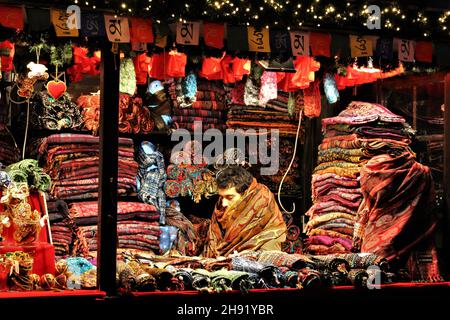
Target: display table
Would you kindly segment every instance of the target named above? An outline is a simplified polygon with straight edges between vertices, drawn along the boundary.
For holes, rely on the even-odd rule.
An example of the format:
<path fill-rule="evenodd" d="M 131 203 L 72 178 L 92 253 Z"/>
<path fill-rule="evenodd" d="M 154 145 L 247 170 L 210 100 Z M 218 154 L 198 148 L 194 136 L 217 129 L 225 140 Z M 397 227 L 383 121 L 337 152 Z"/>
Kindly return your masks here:
<path fill-rule="evenodd" d="M 32 298 L 50 298 L 73 297 L 81 297 L 99 299 L 103 298 L 107 295 L 105 292 L 98 290 L 64 290 L 60 291 L 16 291 L 0 292 L 0 299 L 18 299 L 23 298 L 27 299 Z"/>

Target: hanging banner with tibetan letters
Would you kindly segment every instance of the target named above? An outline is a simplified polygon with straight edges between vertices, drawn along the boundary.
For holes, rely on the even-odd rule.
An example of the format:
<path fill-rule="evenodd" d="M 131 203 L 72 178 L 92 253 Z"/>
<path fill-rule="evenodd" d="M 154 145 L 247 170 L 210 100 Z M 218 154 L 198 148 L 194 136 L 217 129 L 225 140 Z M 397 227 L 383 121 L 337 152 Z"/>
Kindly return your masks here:
<path fill-rule="evenodd" d="M 58 37 L 78 37 L 79 33 L 77 28 L 69 28 L 68 21 L 71 16 L 72 15 L 68 13 L 64 10 L 50 9 L 51 15 L 51 21 L 55 29 L 56 35 Z"/>
<path fill-rule="evenodd" d="M 287 31 L 275 30 L 270 30 L 269 37 L 270 35 L 270 49 L 272 53 L 282 55 L 292 55 L 291 48 L 289 33 Z"/>
<path fill-rule="evenodd" d="M 260 52 L 270 52 L 270 50 L 269 29 L 265 28 L 257 29 L 253 27 L 248 27 L 247 29 L 248 41 L 249 51 Z"/>
<path fill-rule="evenodd" d="M 198 45 L 199 43 L 200 29 L 200 22 L 193 22 L 187 21 L 186 23 L 182 22 L 177 22 L 176 29 L 176 43 L 184 45 Z"/>
<path fill-rule="evenodd" d="M 0 6 L 0 24 L 5 27 L 8 28 L 12 28 L 18 30 L 23 30 L 24 26 L 24 16 L 23 9 L 24 8 L 20 7 Z"/>
<path fill-rule="evenodd" d="M 128 19 L 127 17 L 115 17 L 111 15 L 105 15 L 104 17 L 105 21 L 105 25 L 106 33 L 110 42 L 125 43 L 130 42 L 130 33 Z"/>
<path fill-rule="evenodd" d="M 410 40 L 399 39 L 398 44 L 398 57 L 400 61 L 409 62 L 413 62 L 414 60 L 414 41 Z"/>
<path fill-rule="evenodd" d="M 363 57 L 372 56 L 373 52 L 372 39 L 371 39 L 367 37 L 360 36 L 350 35 L 350 40 L 351 56 L 354 57 Z"/>
<path fill-rule="evenodd" d="M 105 29 L 104 18 L 102 14 L 96 13 L 83 13 L 82 11 L 81 16 L 81 35 L 89 37 L 89 36 L 96 37 L 104 37 L 105 35 Z"/>
<path fill-rule="evenodd" d="M 213 48 L 222 49 L 224 46 L 224 40 L 225 26 L 224 24 L 216 23 L 205 22 L 203 23 L 204 29 L 204 40 L 206 45 Z"/>
<path fill-rule="evenodd" d="M 131 31 L 130 29 L 131 37 L 131 42 L 134 43 L 153 43 L 154 41 L 152 22 L 150 19 L 138 18 L 133 17 L 132 19 L 131 17 Z"/>
<path fill-rule="evenodd" d="M 291 31 L 290 34 L 292 52 L 294 56 L 309 56 L 310 54 L 310 34 L 306 32 Z"/>

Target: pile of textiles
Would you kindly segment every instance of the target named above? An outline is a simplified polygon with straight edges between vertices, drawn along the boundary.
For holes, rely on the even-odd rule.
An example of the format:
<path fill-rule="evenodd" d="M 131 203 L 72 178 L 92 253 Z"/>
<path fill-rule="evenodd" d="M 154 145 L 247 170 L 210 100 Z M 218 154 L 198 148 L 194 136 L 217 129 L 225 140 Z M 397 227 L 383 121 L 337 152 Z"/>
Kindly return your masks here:
<path fill-rule="evenodd" d="M 55 257 L 57 261 L 68 256 L 72 254 L 73 246 L 77 229 L 73 219 L 68 215 L 68 208 L 66 203 L 61 200 L 55 201 L 47 201 L 47 208 L 49 217 L 52 236 L 53 245 L 55 249 Z"/>
<path fill-rule="evenodd" d="M 228 113 L 227 128 L 247 130 L 250 129 L 258 130 L 265 129 L 269 130 L 276 129 L 279 131 L 280 136 L 295 136 L 297 131 L 298 121 L 292 119 L 287 112 L 271 110 L 269 108 L 265 108 L 250 106 L 240 106 L 232 105 Z"/>
<path fill-rule="evenodd" d="M 143 106 L 143 103 L 141 98 L 137 96 L 131 96 L 125 93 L 120 93 L 119 98 L 119 131 L 123 133 L 149 133 L 153 131 L 154 126 L 154 122 L 151 116 L 149 109 Z M 77 99 L 77 103 L 81 108 L 85 126 L 87 129 L 92 131 L 94 135 L 98 134 L 100 111 L 99 112 L 100 104 L 100 95 L 82 95 Z"/>
<path fill-rule="evenodd" d="M 167 168 L 167 180 L 164 186 L 164 191 L 168 198 L 172 198 L 190 196 L 196 203 L 200 202 L 202 197 L 208 198 L 217 193 L 217 187 L 215 179 L 215 174 L 207 168 L 207 164 L 205 158 L 204 160 L 199 151 L 201 151 L 201 144 L 194 140 L 186 144 L 183 151 L 173 152 L 170 159 L 171 164 Z"/>
<path fill-rule="evenodd" d="M 19 161 L 20 157 L 20 152 L 12 135 L 6 125 L 0 123 L 0 162 L 5 165 L 8 165 L 15 162 Z"/>
<path fill-rule="evenodd" d="M 397 154 L 408 150 L 412 131 L 403 118 L 394 114 L 381 105 L 355 101 L 350 103 L 348 107 L 336 117 L 323 119 L 322 124 L 324 138 L 318 149 L 318 164 L 314 171 L 312 179 L 312 199 L 314 204 L 306 214 L 309 216 L 310 220 L 306 226 L 306 232 L 309 236 L 308 241 L 308 252 L 318 254 L 343 253 L 352 250 L 354 230 L 357 212 L 362 200 L 361 186 L 359 180 L 360 172 L 369 159 L 378 154 L 385 153 Z"/>
<path fill-rule="evenodd" d="M 193 132 L 195 127 L 204 131 L 208 129 L 213 128 L 223 131 L 226 129 L 225 120 L 227 105 L 224 98 L 225 91 L 222 85 L 218 83 L 204 80 L 197 81 L 192 75 L 188 75 L 186 78 L 174 80 L 169 87 L 169 94 L 174 107 L 173 112 L 173 120 L 176 128 L 183 128 Z"/>
<path fill-rule="evenodd" d="M 153 291 L 194 290 L 210 292 L 216 292 L 232 290 L 240 290 L 246 293 L 249 289 L 288 288 L 306 288 L 327 287 L 335 285 L 353 285 L 359 287 L 406 280 L 400 273 L 393 273 L 385 259 L 373 254 L 353 254 L 318 256 L 313 256 L 297 254 L 289 254 L 278 251 L 269 251 L 241 253 L 228 258 L 221 257 L 215 258 L 190 257 L 182 256 L 160 256 L 148 254 L 136 254 L 124 251 L 118 265 L 118 282 L 125 293 L 131 291 Z"/>
<path fill-rule="evenodd" d="M 283 217 L 287 227 L 286 241 L 282 245 L 282 251 L 288 253 L 292 253 L 303 254 L 303 245 L 301 235 L 301 230 L 299 226 L 293 223 L 293 217 L 291 213 L 286 212 L 282 212 Z"/>
<path fill-rule="evenodd" d="M 137 202 L 118 202 L 117 222 L 118 242 L 118 248 L 135 249 L 160 253 L 160 236 L 161 232 L 160 227 L 160 214 L 153 205 Z M 80 231 L 78 236 L 82 241 L 86 241 L 89 251 L 97 251 L 97 232 L 98 206 L 98 202 L 76 202 L 69 205 L 69 216 L 74 220 Z"/>
<path fill-rule="evenodd" d="M 165 210 L 166 218 L 166 225 L 176 227 L 178 231 L 177 234 L 177 241 L 174 245 L 174 249 L 184 255 L 190 256 L 195 255 L 199 252 L 198 243 L 197 245 L 198 237 L 196 231 L 192 223 L 181 211 L 179 203 L 175 200 L 169 201 Z"/>
<path fill-rule="evenodd" d="M 81 257 L 68 257 L 70 258 L 60 260 L 55 264 L 56 273 L 64 274 L 67 278 L 67 287 L 70 289 L 94 289 L 97 285 L 97 268 L 91 261 Z"/>
<path fill-rule="evenodd" d="M 32 124 L 36 127 L 50 130 L 73 129 L 80 129 L 83 123 L 83 119 L 79 107 L 71 101 L 70 95 L 66 92 L 61 97 L 56 100 L 48 94 L 46 90 L 39 92 L 37 102 L 32 104 L 33 109 L 31 120 Z"/>
<path fill-rule="evenodd" d="M 227 127 L 234 129 L 244 129 L 242 130 L 253 129 L 257 130 L 260 129 L 278 129 L 281 136 L 295 136 L 297 131 L 299 111 L 303 105 L 303 101 L 300 95 L 289 94 L 279 91 L 275 98 L 269 100 L 265 106 L 253 105 L 246 105 L 243 97 L 244 93 L 244 88 L 241 84 L 227 90 L 227 97 L 229 108 L 227 119 Z M 303 136 L 301 128 L 301 136 Z"/>
<path fill-rule="evenodd" d="M 56 198 L 68 200 L 94 198 L 98 198 L 99 170 L 99 138 L 94 136 L 82 134 L 72 134 L 64 133 L 51 135 L 43 140 L 39 148 L 39 152 L 45 164 L 44 169 L 50 176 L 54 182 L 51 192 L 51 195 Z M 133 140 L 126 138 L 119 138 L 118 177 L 118 194 L 122 195 L 134 192 L 136 188 L 136 176 L 138 168 L 138 164 L 134 159 L 134 149 Z"/>

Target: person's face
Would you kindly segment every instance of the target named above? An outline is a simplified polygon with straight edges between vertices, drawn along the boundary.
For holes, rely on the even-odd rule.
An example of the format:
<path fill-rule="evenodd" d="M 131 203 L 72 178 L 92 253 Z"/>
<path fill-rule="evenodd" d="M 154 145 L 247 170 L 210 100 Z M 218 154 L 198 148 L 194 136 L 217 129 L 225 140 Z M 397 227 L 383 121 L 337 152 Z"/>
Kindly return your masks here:
<path fill-rule="evenodd" d="M 222 200 L 222 204 L 221 202 L 222 207 L 226 209 L 232 205 L 236 202 L 241 198 L 241 194 L 237 192 L 235 187 L 231 187 L 233 188 L 222 189 L 218 189 L 218 193 Z"/>

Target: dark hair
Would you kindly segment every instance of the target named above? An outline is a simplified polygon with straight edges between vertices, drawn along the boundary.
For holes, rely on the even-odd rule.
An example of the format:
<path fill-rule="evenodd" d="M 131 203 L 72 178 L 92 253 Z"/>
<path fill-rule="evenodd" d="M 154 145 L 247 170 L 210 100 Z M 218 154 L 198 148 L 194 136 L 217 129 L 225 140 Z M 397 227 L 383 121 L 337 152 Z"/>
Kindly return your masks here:
<path fill-rule="evenodd" d="M 253 175 L 245 169 L 239 166 L 233 166 L 224 169 L 220 171 L 217 175 L 216 179 L 217 185 L 219 189 L 226 189 L 230 188 L 235 187 L 238 193 L 243 194 L 249 187 L 253 181 Z"/>

